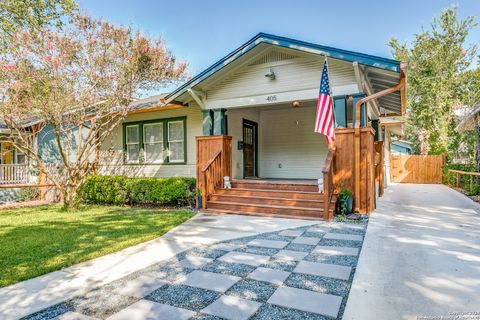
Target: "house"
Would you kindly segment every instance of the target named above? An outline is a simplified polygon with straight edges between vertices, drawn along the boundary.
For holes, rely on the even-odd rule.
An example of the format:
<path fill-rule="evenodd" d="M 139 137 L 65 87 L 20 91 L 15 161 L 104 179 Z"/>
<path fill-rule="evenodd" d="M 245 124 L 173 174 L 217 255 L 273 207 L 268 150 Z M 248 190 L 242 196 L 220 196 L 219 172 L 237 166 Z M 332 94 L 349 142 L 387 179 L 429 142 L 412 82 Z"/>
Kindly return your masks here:
<path fill-rule="evenodd" d="M 125 120 L 102 145 L 99 151 L 99 173 L 105 175 L 150 176 L 148 177 L 195 176 L 203 198 L 203 208 L 212 212 L 229 212 L 317 218 L 331 218 L 338 192 L 344 187 L 355 194 L 355 209 L 364 214 L 373 211 L 377 197 L 383 193 L 384 160 L 388 158 L 388 142 L 391 134 L 402 130 L 402 122 L 395 123 L 381 120 L 405 114 L 406 65 L 399 61 L 267 34 L 260 33 L 172 92 L 137 102 Z M 330 83 L 335 110 L 336 130 L 335 148 L 328 147 L 323 136 L 314 133 L 313 127 L 322 68 L 326 57 L 328 62 Z M 223 189 L 224 176 L 232 177 L 232 189 Z"/>
<path fill-rule="evenodd" d="M 126 118 L 123 124 L 101 147 L 100 173 L 108 175 L 149 176 L 197 176 L 207 210 L 215 211 L 311 216 L 315 217 L 331 215 L 333 196 L 344 185 L 359 196 L 356 207 L 361 213 L 374 210 L 376 196 L 382 193 L 378 186 L 383 175 L 384 141 L 389 139 L 391 132 L 401 130 L 403 123 L 382 122 L 383 118 L 403 115 L 405 111 L 405 88 L 406 66 L 398 61 L 267 34 L 260 33 L 168 95 L 158 97 L 158 107 L 141 109 Z M 324 57 L 328 57 L 329 74 L 335 108 L 337 141 L 335 155 L 329 157 L 329 150 L 324 137 L 313 132 L 314 118 Z M 223 176 L 230 176 L 234 181 L 232 190 L 222 190 Z M 359 177 L 354 175 L 356 166 Z M 355 183 L 356 178 L 363 180 Z"/>
<path fill-rule="evenodd" d="M 412 147 L 410 142 L 402 140 L 395 140 L 391 142 L 391 151 L 390 149 L 391 154 L 398 155 L 407 155 L 412 154 Z"/>

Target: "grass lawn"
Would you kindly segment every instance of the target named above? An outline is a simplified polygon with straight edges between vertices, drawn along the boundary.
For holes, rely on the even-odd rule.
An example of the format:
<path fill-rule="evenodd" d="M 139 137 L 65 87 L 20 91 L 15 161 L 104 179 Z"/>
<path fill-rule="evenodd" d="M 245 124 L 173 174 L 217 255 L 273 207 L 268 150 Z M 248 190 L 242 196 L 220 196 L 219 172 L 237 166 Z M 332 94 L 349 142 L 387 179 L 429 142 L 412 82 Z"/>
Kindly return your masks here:
<path fill-rule="evenodd" d="M 0 211 L 0 287 L 31 278 L 81 262 L 117 251 L 127 247 L 159 237 L 174 227 L 187 220 L 194 215 L 193 211 L 180 209 L 174 210 L 151 209 L 107 206 L 87 206 L 75 212 L 66 212 L 56 205 Z"/>

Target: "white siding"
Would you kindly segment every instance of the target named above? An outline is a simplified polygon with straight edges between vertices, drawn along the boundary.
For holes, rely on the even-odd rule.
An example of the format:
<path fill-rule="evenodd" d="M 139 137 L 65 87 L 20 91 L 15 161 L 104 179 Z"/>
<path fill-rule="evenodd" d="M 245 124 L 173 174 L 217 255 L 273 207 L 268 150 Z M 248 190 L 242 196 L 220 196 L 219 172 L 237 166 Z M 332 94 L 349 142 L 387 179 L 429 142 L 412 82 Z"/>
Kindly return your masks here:
<path fill-rule="evenodd" d="M 229 133 L 232 137 L 232 177 L 237 178 L 243 178 L 243 150 L 237 150 L 238 141 L 242 141 L 242 118 L 258 122 L 258 175 L 263 178 L 291 178 L 314 179 L 322 178 L 322 170 L 327 152 L 327 147 L 324 136 L 317 134 L 313 132 L 315 110 L 315 106 L 310 103 L 310 106 L 303 106 L 295 109 L 289 106 L 276 109 L 260 108 L 247 108 L 228 110 L 228 125 Z"/>
<path fill-rule="evenodd" d="M 124 122 L 128 122 L 148 120 L 169 118 L 186 116 L 186 124 L 187 134 L 186 138 L 187 150 L 187 164 L 150 164 L 146 165 L 124 164 L 123 159 L 123 140 L 122 125 L 118 126 L 110 137 L 105 140 L 101 147 L 101 156 L 100 173 L 106 175 L 125 175 L 135 177 L 163 177 L 184 176 L 195 177 L 196 173 L 196 143 L 195 136 L 202 136 L 202 114 L 199 107 L 191 103 L 189 107 L 178 109 L 151 112 L 131 115 L 126 118 Z M 114 157 L 109 156 L 108 150 L 112 147 L 114 151 Z"/>
<path fill-rule="evenodd" d="M 313 99 L 318 93 L 318 89 L 324 60 L 323 57 L 313 58 L 309 56 L 295 58 L 256 65 L 245 65 L 222 80 L 207 88 L 207 98 L 205 102 L 208 107 L 217 107 L 223 103 L 240 104 L 244 102 L 246 106 L 251 96 L 256 104 L 268 104 L 269 102 L 263 99 L 265 95 L 275 94 L 280 98 L 289 99 L 296 96 L 290 93 L 298 92 L 298 99 Z M 351 63 L 330 59 L 329 62 L 329 72 L 332 89 L 335 94 L 357 93 L 358 91 L 353 67 Z M 272 80 L 265 76 L 271 66 L 277 78 Z M 228 104 L 223 107 L 229 108 Z"/>
<path fill-rule="evenodd" d="M 259 125 L 260 136 L 259 157 L 259 176 L 269 178 L 293 178 L 316 179 L 322 178 L 322 170 L 328 149 L 325 140 L 324 136 L 314 133 L 314 127 L 315 107 L 303 107 L 299 108 L 291 108 L 280 110 L 275 110 L 265 111 L 261 113 L 261 121 Z"/>

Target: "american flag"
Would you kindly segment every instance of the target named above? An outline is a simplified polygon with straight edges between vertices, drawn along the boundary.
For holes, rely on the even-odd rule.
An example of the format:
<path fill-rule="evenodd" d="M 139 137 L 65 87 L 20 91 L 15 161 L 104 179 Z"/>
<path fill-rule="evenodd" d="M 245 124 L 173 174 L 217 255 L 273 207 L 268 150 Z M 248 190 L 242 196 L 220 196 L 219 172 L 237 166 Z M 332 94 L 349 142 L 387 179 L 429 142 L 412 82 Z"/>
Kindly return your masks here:
<path fill-rule="evenodd" d="M 319 133 L 324 134 L 329 145 L 334 142 L 335 138 L 333 107 L 332 101 L 330 95 L 330 88 L 328 74 L 327 61 L 325 60 L 321 79 L 320 84 L 320 88 L 317 106 L 315 121 L 315 132 Z"/>

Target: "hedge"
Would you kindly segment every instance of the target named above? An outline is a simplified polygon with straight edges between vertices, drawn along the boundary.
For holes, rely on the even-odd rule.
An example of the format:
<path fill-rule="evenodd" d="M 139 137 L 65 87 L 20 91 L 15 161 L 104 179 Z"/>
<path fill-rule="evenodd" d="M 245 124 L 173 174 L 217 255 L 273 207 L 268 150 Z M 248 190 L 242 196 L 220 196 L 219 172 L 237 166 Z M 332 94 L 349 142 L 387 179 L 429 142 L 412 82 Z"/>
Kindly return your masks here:
<path fill-rule="evenodd" d="M 194 205 L 195 201 L 195 179 L 183 177 L 161 178 L 131 178 L 124 176 L 90 176 L 81 188 L 81 197 L 84 202 L 97 204 L 134 205 L 176 206 Z"/>
<path fill-rule="evenodd" d="M 456 173 L 448 172 L 449 169 L 459 170 L 464 171 L 471 172 L 475 172 L 476 170 L 475 166 L 471 164 L 446 164 L 443 168 L 443 183 L 452 186 L 456 186 L 457 180 L 456 182 L 457 175 Z M 470 186 L 470 179 L 471 179 L 469 175 L 461 175 L 460 183 L 459 187 L 465 191 L 469 195 L 475 195 L 480 194 L 480 185 L 477 181 L 476 177 L 471 178 L 473 179 L 472 188 Z"/>

